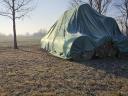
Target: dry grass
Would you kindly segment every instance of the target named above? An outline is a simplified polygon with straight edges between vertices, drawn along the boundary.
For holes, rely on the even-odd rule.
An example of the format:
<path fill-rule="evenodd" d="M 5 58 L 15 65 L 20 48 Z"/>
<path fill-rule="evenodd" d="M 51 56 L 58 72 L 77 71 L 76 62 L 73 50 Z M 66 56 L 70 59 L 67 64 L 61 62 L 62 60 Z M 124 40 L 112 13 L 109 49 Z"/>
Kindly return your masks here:
<path fill-rule="evenodd" d="M 46 52 L 44 51 L 40 51 L 40 48 L 37 46 L 30 46 L 32 47 L 21 48 L 17 50 L 9 49 L 4 50 L 0 50 L 0 92 L 1 96 L 96 96 L 94 95 L 101 96 L 127 96 L 128 94 L 128 62 L 125 60 L 116 60 L 118 59 L 112 60 L 111 59 L 93 60 L 89 61 L 80 63 L 72 62 L 54 57 L 50 55 Z"/>
<path fill-rule="evenodd" d="M 16 50 L 15 50 L 8 48 L 5 49 L 3 48 L 0 49 L 0 96 L 128 96 L 128 61 L 126 60 L 110 59 L 111 58 L 101 59 L 97 59 L 79 63 L 60 59 L 53 56 L 44 51 L 41 51 L 39 46 L 30 46 L 26 47 L 20 47 L 20 49 Z"/>

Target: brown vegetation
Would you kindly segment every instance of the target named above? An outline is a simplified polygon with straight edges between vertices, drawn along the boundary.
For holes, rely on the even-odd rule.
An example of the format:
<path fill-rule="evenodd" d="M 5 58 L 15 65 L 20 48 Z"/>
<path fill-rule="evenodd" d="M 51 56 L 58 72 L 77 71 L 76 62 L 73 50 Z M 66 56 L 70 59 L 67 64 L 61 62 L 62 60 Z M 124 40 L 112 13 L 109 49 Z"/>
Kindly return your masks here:
<path fill-rule="evenodd" d="M 109 59 L 111 58 L 101 59 L 97 59 L 79 63 L 61 59 L 56 57 L 52 56 L 45 51 L 41 51 L 39 45 L 38 46 L 28 44 L 28 47 L 20 47 L 20 48 L 16 50 L 8 48 L 1 48 L 0 51 L 0 96 L 96 96 L 94 95 L 101 96 L 127 96 L 128 94 L 128 64 L 127 60 Z"/>

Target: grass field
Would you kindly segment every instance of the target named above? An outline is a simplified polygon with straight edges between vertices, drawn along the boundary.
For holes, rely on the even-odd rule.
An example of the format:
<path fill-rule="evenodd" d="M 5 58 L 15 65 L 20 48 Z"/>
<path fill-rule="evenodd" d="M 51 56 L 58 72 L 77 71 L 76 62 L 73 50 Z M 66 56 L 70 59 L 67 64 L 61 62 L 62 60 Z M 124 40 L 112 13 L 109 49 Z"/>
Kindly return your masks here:
<path fill-rule="evenodd" d="M 25 46 L 23 47 L 28 46 L 26 47 L 30 46 L 35 45 L 40 45 L 41 35 L 40 37 L 26 36 L 18 36 L 17 39 L 18 42 L 18 46 Z M 13 48 L 13 37 L 9 36 L 5 36 L 1 37 L 0 35 L 0 48 L 5 47 L 5 48 L 10 47 L 8 48 Z"/>
<path fill-rule="evenodd" d="M 7 40 L 7 38 L 3 38 L 0 42 L 4 42 L 0 44 L 0 96 L 128 96 L 128 60 L 122 59 L 113 59 L 109 58 L 101 59 L 97 59 L 91 60 L 84 62 L 79 63 L 58 58 L 55 57 L 49 54 L 45 51 L 40 49 L 40 38 L 23 37 L 21 38 L 19 37 L 18 41 L 19 47 L 20 45 L 19 49 L 15 50 L 12 47 L 11 38 Z"/>

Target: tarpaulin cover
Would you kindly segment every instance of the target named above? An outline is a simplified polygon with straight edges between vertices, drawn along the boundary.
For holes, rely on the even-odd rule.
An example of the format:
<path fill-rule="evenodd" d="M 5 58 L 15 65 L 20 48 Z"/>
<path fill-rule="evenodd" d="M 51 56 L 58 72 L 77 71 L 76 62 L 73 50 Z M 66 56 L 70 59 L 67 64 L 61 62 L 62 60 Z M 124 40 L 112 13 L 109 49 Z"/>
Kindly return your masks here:
<path fill-rule="evenodd" d="M 92 8 L 87 4 L 82 4 L 84 5 L 81 5 L 66 11 L 60 19 L 54 24 L 46 35 L 41 40 L 41 48 L 45 49 L 54 55 L 65 59 L 68 59 L 72 57 L 72 54 L 79 54 L 85 51 L 92 51 L 94 50 L 106 42 L 110 41 L 114 43 L 114 47 L 115 45 L 119 50 L 121 52 L 128 52 L 128 38 L 121 33 L 118 26 L 116 22 L 113 18 L 104 16 L 100 14 Z"/>

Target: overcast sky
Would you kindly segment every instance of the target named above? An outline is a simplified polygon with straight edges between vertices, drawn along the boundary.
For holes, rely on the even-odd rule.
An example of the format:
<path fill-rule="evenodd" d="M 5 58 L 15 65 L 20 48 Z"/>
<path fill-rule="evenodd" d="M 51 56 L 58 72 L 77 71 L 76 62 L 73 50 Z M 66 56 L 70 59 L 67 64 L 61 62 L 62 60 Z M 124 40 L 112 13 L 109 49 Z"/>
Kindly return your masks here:
<path fill-rule="evenodd" d="M 31 33 L 36 32 L 40 29 L 46 29 L 48 30 L 50 26 L 52 26 L 57 19 L 62 15 L 64 11 L 68 9 L 70 5 L 69 2 L 72 0 L 39 0 L 38 5 L 34 11 L 30 14 L 28 14 L 30 15 L 22 20 L 18 21 L 17 22 L 17 34 L 26 34 L 28 31 L 31 35 Z M 12 22 L 8 18 L 0 16 L 0 33 L 11 34 L 12 34 L 12 28 L 11 24 Z M 115 16 L 115 14 L 119 14 L 118 13 L 114 7 L 111 11 L 110 9 L 111 12 L 107 15 L 111 16 Z M 115 2 L 120 1 L 118 0 L 114 0 Z"/>

